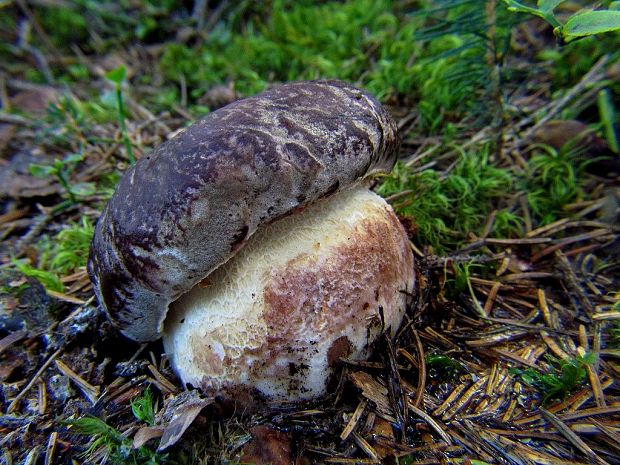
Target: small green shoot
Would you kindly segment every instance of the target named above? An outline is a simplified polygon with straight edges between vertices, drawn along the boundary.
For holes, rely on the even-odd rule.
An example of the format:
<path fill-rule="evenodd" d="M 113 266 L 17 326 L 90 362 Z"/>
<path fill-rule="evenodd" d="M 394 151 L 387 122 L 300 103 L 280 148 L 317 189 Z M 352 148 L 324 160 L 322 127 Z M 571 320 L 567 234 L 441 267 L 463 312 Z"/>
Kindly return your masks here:
<path fill-rule="evenodd" d="M 466 263 L 452 263 L 450 266 L 454 276 L 451 280 L 447 275 L 448 269 L 444 269 L 444 277 L 445 283 L 449 285 L 449 289 L 454 296 L 460 295 L 464 292 L 471 288 L 470 279 L 470 268 L 473 266 L 480 266 L 480 264 L 476 264 L 472 262 L 468 262 Z"/>
<path fill-rule="evenodd" d="M 131 400 L 131 406 L 133 414 L 137 419 L 146 423 L 150 426 L 154 425 L 155 421 L 154 402 L 152 393 L 149 386 L 143 394 Z"/>
<path fill-rule="evenodd" d="M 426 367 L 430 377 L 436 379 L 441 382 L 448 382 L 456 379 L 460 374 L 464 372 L 464 367 L 456 360 L 448 356 L 441 354 L 426 354 L 425 359 Z"/>
<path fill-rule="evenodd" d="M 620 30 L 620 11 L 612 10 L 596 10 L 584 8 L 569 16 L 563 24 L 554 12 L 555 9 L 567 0 L 537 0 L 537 7 L 528 6 L 521 2 L 514 0 L 502 0 L 506 5 L 508 10 L 512 12 L 524 13 L 536 16 L 542 19 L 551 25 L 554 29 L 554 35 L 565 44 L 576 39 L 601 33 L 605 33 Z"/>
<path fill-rule="evenodd" d="M 620 153 L 620 145 L 615 125 L 616 115 L 613 99 L 609 90 L 608 89 L 604 89 L 598 92 L 597 100 L 601 122 L 603 125 L 605 136 L 611 150 L 615 153 Z"/>
<path fill-rule="evenodd" d="M 74 420 L 67 421 L 66 424 L 71 426 L 73 431 L 77 434 L 91 437 L 90 442 L 87 448 L 82 454 L 83 458 L 89 461 L 93 461 L 95 457 L 99 458 L 99 463 L 111 463 L 117 465 L 154 465 L 165 462 L 166 456 L 150 449 L 145 446 L 134 448 L 132 440 L 124 435 L 101 419 L 91 416 L 87 416 Z"/>
<path fill-rule="evenodd" d="M 84 216 L 80 223 L 71 224 L 63 229 L 52 239 L 46 236 L 41 239 L 37 245 L 38 251 L 38 263 L 34 266 L 22 260 L 13 259 L 14 266 L 22 273 L 27 276 L 32 277 L 40 281 L 46 289 L 58 292 L 64 292 L 64 287 L 59 276 L 68 274 L 86 265 L 91 241 L 94 233 L 94 225 Z"/>
<path fill-rule="evenodd" d="M 547 357 L 551 364 L 549 370 L 545 373 L 532 368 L 521 370 L 517 369 L 513 370 L 513 374 L 519 375 L 523 382 L 528 385 L 537 389 L 543 396 L 543 405 L 553 400 L 563 400 L 572 392 L 585 382 L 587 373 L 586 367 L 594 362 L 595 358 L 594 354 L 587 354 L 584 356 L 577 356 L 571 359 L 565 360 L 558 360 L 552 357 Z"/>
<path fill-rule="evenodd" d="M 524 182 L 524 187 L 527 192 L 527 199 L 529 207 L 534 217 L 543 225 L 555 221 L 561 214 L 565 205 L 578 200 L 582 196 L 581 179 L 587 161 L 578 156 L 578 151 L 567 149 L 558 151 L 546 146 L 543 151 L 533 156 L 528 164 L 530 170 Z"/>
<path fill-rule="evenodd" d="M 13 259 L 12 262 L 16 269 L 26 276 L 37 279 L 45 288 L 57 292 L 64 292 L 64 286 L 57 275 L 52 272 L 36 268 L 22 260 Z"/>
<path fill-rule="evenodd" d="M 83 454 L 84 458 L 91 458 L 96 454 L 102 454 L 104 458 L 100 463 L 105 463 L 107 458 L 112 464 L 153 465 L 164 462 L 168 456 L 152 450 L 145 446 L 134 448 L 133 441 L 99 418 L 91 416 L 86 416 L 75 420 L 67 421 L 68 425 L 72 426 L 77 434 L 91 436 L 90 444 Z M 137 420 L 144 422 L 151 426 L 155 424 L 154 399 L 149 386 L 143 394 L 131 400 L 132 413 Z"/>
<path fill-rule="evenodd" d="M 93 416 L 87 416 L 74 420 L 70 420 L 65 423 L 72 427 L 77 434 L 91 436 L 92 440 L 83 455 L 87 457 L 104 448 L 107 450 L 106 456 L 112 456 L 116 450 L 123 442 L 123 437 L 117 430 L 110 426 L 102 420 Z"/>
<path fill-rule="evenodd" d="M 609 346 L 613 348 L 620 348 L 620 319 L 616 319 L 611 325 L 609 330 L 611 338 Z M 616 302 L 612 305 L 611 310 L 615 312 L 620 312 L 620 293 L 615 294 Z"/>
<path fill-rule="evenodd" d="M 81 223 L 69 225 L 58 234 L 53 242 L 53 247 L 49 256 L 51 257 L 47 265 L 49 269 L 62 274 L 66 274 L 86 265 L 91 241 L 94 233 L 94 226 L 87 217 L 83 217 Z"/>
<path fill-rule="evenodd" d="M 122 84 L 126 77 L 126 70 L 124 66 L 119 67 L 106 73 L 106 78 L 114 84 L 118 114 L 118 118 L 124 144 L 130 164 L 134 164 L 136 160 L 132 148 L 128 134 L 125 121 L 126 117 L 122 89 Z"/>
<path fill-rule="evenodd" d="M 79 162 L 83 161 L 84 157 L 84 153 L 73 153 L 66 156 L 61 160 L 56 158 L 51 165 L 29 164 L 29 170 L 30 174 L 36 177 L 55 176 L 68 194 L 70 202 L 75 205 L 78 201 L 78 197 L 82 197 L 92 195 L 95 191 L 95 184 L 86 182 L 73 184 L 70 183 L 71 175 Z"/>

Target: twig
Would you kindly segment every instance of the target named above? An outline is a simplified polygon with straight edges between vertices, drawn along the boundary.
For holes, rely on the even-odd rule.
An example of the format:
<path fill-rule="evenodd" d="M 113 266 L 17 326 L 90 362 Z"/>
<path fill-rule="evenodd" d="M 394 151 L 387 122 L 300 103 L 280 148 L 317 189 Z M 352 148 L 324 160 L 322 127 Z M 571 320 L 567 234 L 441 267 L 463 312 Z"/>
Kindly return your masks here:
<path fill-rule="evenodd" d="M 422 406 L 426 382 L 426 370 L 425 355 L 423 346 L 421 340 L 417 331 L 413 327 L 411 330 L 414 336 L 416 344 L 416 348 L 418 353 L 418 385 L 416 391 L 416 395 L 413 401 L 413 406 L 418 407 Z"/>
<path fill-rule="evenodd" d="M 160 387 L 162 391 L 166 391 L 169 393 L 175 393 L 178 391 L 177 387 L 159 372 L 155 366 L 152 363 L 147 366 L 149 370 L 154 377 Z"/>
<path fill-rule="evenodd" d="M 573 243 L 578 242 L 600 238 L 604 236 L 609 236 L 612 234 L 609 229 L 605 228 L 606 229 L 600 229 L 587 233 L 576 235 L 562 240 L 544 249 L 532 256 L 530 260 L 534 263 L 538 261 L 542 258 L 560 249 L 565 246 Z"/>
<path fill-rule="evenodd" d="M 592 316 L 594 312 L 594 306 L 586 294 L 577 277 L 570 263 L 565 255 L 561 250 L 557 250 L 555 253 L 558 268 L 563 272 L 566 282 L 576 295 L 579 301 L 580 305 L 585 311 L 588 316 Z"/>
<path fill-rule="evenodd" d="M 538 130 L 541 126 L 554 117 L 573 99 L 583 91 L 586 87 L 591 86 L 593 82 L 603 79 L 604 75 L 600 70 L 609 62 L 609 56 L 604 54 L 592 67 L 573 88 L 572 88 L 561 98 L 557 100 L 553 100 L 550 104 L 540 109 L 532 115 L 515 124 L 516 129 L 526 126 L 539 117 L 539 121 L 526 131 L 519 140 L 523 141 L 530 140 L 536 130 Z"/>
<path fill-rule="evenodd" d="M 18 115 L 10 114 L 4 112 L 0 112 L 0 123 L 4 123 L 24 126 L 31 127 L 35 125 L 34 122 L 23 117 Z"/>
<path fill-rule="evenodd" d="M 44 415 L 47 409 L 47 391 L 46 384 L 44 380 L 38 379 L 38 386 L 39 387 L 38 394 L 38 411 L 39 415 Z"/>
<path fill-rule="evenodd" d="M 55 363 L 58 370 L 74 382 L 93 404 L 96 402 L 97 398 L 100 394 L 100 389 L 98 386 L 94 386 L 87 382 L 68 366 L 60 360 L 56 360 Z"/>
<path fill-rule="evenodd" d="M 51 364 L 59 355 L 62 352 L 63 348 L 59 348 L 59 349 L 55 351 L 35 374 L 31 380 L 13 400 L 8 407 L 6 413 L 9 414 L 13 412 L 16 408 L 20 400 L 23 398 L 36 382 L 42 374 Z"/>
<path fill-rule="evenodd" d="M 54 458 L 58 433 L 54 431 L 50 434 L 49 439 L 47 445 L 45 457 L 45 465 L 52 465 L 54 462 Z"/>
<path fill-rule="evenodd" d="M 340 436 L 341 441 L 345 441 L 354 430 L 365 411 L 368 404 L 368 402 L 366 399 L 362 399 L 360 402 Z"/>
<path fill-rule="evenodd" d="M 402 384 L 400 375 L 396 361 L 396 356 L 389 334 L 383 333 L 387 350 L 385 355 L 386 363 L 389 372 L 387 381 L 389 398 L 392 405 L 392 409 L 396 417 L 398 427 L 399 439 L 402 443 L 405 437 L 408 406 L 406 397 L 402 388 Z"/>
<path fill-rule="evenodd" d="M 410 410 L 418 416 L 426 421 L 433 430 L 437 432 L 444 441 L 449 445 L 453 443 L 452 439 L 450 437 L 441 426 L 438 422 L 425 412 L 416 406 L 410 401 L 408 406 Z"/>
<path fill-rule="evenodd" d="M 573 445 L 585 455 L 599 464 L 604 465 L 608 465 L 608 463 L 597 455 L 584 441 L 554 414 L 542 408 L 538 409 L 544 418 L 550 423 Z"/>
<path fill-rule="evenodd" d="M 20 330 L 9 334 L 0 340 L 0 355 L 8 348 L 15 343 L 26 337 L 28 333 L 26 330 Z"/>

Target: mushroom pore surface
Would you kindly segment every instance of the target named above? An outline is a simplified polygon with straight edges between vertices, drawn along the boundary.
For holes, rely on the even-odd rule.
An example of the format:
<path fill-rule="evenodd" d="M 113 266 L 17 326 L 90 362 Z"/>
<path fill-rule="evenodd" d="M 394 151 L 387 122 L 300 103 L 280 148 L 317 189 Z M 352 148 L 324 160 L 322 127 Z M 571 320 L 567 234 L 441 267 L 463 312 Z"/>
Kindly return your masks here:
<path fill-rule="evenodd" d="M 335 365 L 342 356 L 357 359 L 368 357 L 372 344 L 382 331 L 381 310 L 386 330 L 397 331 L 414 286 L 413 256 L 405 232 L 391 208 L 383 199 L 361 185 L 337 193 L 260 229 L 240 252 L 173 304 L 165 324 L 164 345 L 174 368 L 184 384 L 189 383 L 208 394 L 217 394 L 243 405 L 255 402 L 256 395 L 270 401 L 292 401 L 313 398 L 325 394 L 328 381 Z"/>

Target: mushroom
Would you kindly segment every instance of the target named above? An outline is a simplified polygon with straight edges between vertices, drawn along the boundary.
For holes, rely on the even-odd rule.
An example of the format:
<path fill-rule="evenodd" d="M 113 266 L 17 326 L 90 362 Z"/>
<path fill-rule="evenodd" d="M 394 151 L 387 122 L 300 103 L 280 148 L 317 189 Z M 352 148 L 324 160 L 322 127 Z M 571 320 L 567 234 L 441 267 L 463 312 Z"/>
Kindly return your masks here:
<path fill-rule="evenodd" d="M 88 266 L 98 301 L 124 335 L 137 341 L 151 341 L 163 336 L 165 351 L 182 382 L 200 388 L 203 392 L 251 406 L 259 398 L 277 402 L 316 398 L 325 393 L 336 363 L 341 357 L 366 358 L 381 331 L 389 328 L 394 336 L 414 288 L 414 263 L 406 233 L 389 205 L 365 186 L 365 175 L 392 169 L 399 143 L 394 122 L 377 101 L 359 89 L 336 80 L 285 84 L 253 97 L 240 100 L 209 114 L 138 161 L 123 177 L 97 223 Z"/>

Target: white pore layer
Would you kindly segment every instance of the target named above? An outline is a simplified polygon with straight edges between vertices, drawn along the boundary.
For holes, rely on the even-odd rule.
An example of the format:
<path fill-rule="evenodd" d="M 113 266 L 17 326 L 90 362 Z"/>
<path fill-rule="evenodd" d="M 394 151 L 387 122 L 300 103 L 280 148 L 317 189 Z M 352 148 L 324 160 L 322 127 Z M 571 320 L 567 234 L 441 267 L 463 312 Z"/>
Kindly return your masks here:
<path fill-rule="evenodd" d="M 328 365 L 328 353 L 334 341 L 345 336 L 352 347 L 346 355 L 355 358 L 368 356 L 368 344 L 380 333 L 376 318 L 371 325 L 370 320 L 378 315 L 378 307 L 382 307 L 386 327 L 398 328 L 405 310 L 407 295 L 413 288 L 413 267 L 407 240 L 390 207 L 382 198 L 362 187 L 356 187 L 339 193 L 269 225 L 258 231 L 237 255 L 172 305 L 165 324 L 164 346 L 174 368 L 182 380 L 213 394 L 222 388 L 238 387 L 258 390 L 266 397 L 275 400 L 294 400 L 315 397 L 324 394 L 331 369 Z M 361 276 L 371 276 L 370 281 L 347 284 L 347 289 L 333 289 L 334 280 L 322 282 L 323 271 L 343 258 L 333 258 L 334 251 L 353 246 L 364 236 L 368 220 L 383 222 L 390 227 L 395 238 L 386 238 L 373 246 L 371 254 L 382 254 L 383 241 L 395 256 L 402 255 L 403 263 L 390 265 L 399 270 L 398 282 L 388 285 L 371 283 L 373 270 Z M 295 328 L 283 328 L 289 321 L 286 315 L 278 315 L 275 324 L 266 297 L 266 287 L 287 287 L 281 281 L 289 270 L 319 269 L 313 291 L 322 295 L 323 289 L 329 289 L 330 296 L 304 296 L 301 303 L 292 302 L 290 312 L 290 322 Z M 357 311 L 345 321 L 340 321 L 336 330 L 330 327 L 331 321 L 338 321 L 342 305 L 362 307 L 368 311 Z M 285 378 L 295 366 L 296 383 Z M 299 315 L 301 306 L 304 312 L 309 308 L 307 317 Z M 378 296 L 380 285 L 387 295 Z M 371 267 L 374 259 L 368 255 L 368 262 Z M 298 275 L 294 274 L 289 276 L 292 283 Z M 294 292 L 299 293 L 301 289 L 293 287 Z"/>

